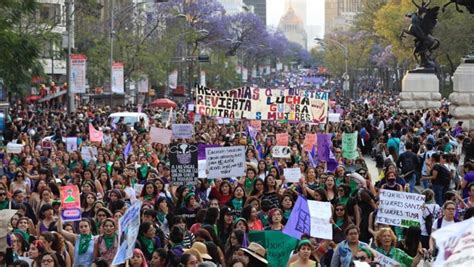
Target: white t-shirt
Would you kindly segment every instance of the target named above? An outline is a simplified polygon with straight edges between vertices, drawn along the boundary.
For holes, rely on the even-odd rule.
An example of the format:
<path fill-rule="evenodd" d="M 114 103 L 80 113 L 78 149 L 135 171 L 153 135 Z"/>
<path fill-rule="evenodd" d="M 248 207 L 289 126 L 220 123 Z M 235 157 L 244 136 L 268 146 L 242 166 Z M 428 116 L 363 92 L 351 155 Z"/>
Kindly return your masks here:
<path fill-rule="evenodd" d="M 423 211 L 420 227 L 421 233 L 421 235 L 425 236 L 429 236 L 427 231 L 426 228 L 425 218 L 431 214 L 433 214 L 433 225 L 432 229 L 435 230 L 434 225 L 436 222 L 436 217 L 437 219 L 441 211 L 441 207 L 437 204 L 436 203 L 432 203 L 430 204 L 425 204 Z"/>
<path fill-rule="evenodd" d="M 441 218 L 439 218 L 433 222 L 432 231 L 434 231 L 438 229 L 437 226 L 438 228 L 438 220 L 442 219 L 441 227 L 439 228 L 442 228 L 455 223 L 454 219 L 453 221 L 446 221 L 444 217 Z"/>

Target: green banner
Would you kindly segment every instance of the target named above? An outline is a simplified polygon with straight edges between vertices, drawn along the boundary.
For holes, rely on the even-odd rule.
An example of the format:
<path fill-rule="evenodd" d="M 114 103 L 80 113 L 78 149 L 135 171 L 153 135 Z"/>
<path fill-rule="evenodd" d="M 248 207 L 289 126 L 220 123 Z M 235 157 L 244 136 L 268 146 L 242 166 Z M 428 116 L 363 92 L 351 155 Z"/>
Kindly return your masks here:
<path fill-rule="evenodd" d="M 353 133 L 343 133 L 342 144 L 342 149 L 343 157 L 347 159 L 355 159 L 358 157 L 357 144 L 358 132 L 356 131 Z"/>
<path fill-rule="evenodd" d="M 248 237 L 250 242 L 254 242 L 258 243 L 263 246 L 266 250 L 266 258 L 269 262 L 268 266 L 277 267 L 286 267 L 291 253 L 297 246 L 298 240 L 285 234 L 280 231 L 250 231 Z"/>

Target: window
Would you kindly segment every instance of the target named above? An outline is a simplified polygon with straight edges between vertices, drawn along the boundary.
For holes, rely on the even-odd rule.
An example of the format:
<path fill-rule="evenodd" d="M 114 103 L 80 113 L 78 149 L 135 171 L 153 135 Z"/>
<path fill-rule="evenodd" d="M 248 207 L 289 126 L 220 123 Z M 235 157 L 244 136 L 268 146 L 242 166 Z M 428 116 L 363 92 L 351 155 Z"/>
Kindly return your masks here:
<path fill-rule="evenodd" d="M 61 12 L 60 4 L 40 4 L 39 9 L 38 7 L 39 15 L 39 22 L 41 23 L 54 24 L 59 24 L 61 21 Z"/>

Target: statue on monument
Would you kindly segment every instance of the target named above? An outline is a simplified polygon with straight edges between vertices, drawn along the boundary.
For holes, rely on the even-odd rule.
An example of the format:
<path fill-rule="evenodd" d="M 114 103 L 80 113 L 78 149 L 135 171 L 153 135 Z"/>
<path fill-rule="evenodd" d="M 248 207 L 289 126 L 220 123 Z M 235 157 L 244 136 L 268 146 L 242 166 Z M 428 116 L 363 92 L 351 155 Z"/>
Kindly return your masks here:
<path fill-rule="evenodd" d="M 439 40 L 433 37 L 432 34 L 433 30 L 437 23 L 437 19 L 440 7 L 429 8 L 431 1 L 426 2 L 422 0 L 421 5 L 418 5 L 415 0 L 411 2 L 417 7 L 417 11 L 406 15 L 407 17 L 411 18 L 411 23 L 408 29 L 404 29 L 399 37 L 404 39 L 405 33 L 415 37 L 414 44 L 415 42 L 415 48 L 413 54 L 420 68 L 435 70 L 436 63 L 432 56 L 432 52 L 440 46 Z"/>
<path fill-rule="evenodd" d="M 449 2 L 444 5 L 442 9 L 443 11 L 444 12 L 447 6 L 454 3 L 458 12 L 463 13 L 463 10 L 458 6 L 465 6 L 467 10 L 468 10 L 470 14 L 474 14 L 474 1 L 472 0 L 450 0 Z"/>

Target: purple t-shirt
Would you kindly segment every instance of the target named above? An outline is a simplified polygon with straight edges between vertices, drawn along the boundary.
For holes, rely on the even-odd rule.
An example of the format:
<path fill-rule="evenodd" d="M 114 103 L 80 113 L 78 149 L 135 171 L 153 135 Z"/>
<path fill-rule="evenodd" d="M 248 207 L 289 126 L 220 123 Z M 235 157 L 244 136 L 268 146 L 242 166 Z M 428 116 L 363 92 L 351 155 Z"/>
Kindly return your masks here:
<path fill-rule="evenodd" d="M 473 182 L 474 182 L 474 171 L 471 171 L 466 174 L 465 173 L 464 180 L 468 182 L 467 183 L 466 187 L 463 190 L 463 198 L 465 198 L 469 196 L 469 190 L 467 186 L 468 185 Z"/>

